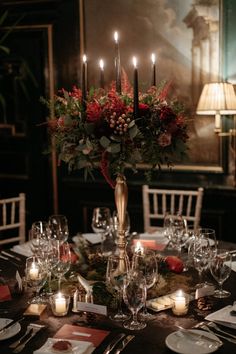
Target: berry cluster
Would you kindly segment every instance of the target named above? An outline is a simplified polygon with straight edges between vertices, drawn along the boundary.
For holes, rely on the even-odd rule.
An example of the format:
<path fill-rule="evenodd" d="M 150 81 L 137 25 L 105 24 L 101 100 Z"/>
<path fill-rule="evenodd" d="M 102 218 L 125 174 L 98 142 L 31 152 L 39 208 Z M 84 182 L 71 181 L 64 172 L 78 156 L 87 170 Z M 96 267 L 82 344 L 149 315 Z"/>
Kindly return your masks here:
<path fill-rule="evenodd" d="M 130 117 L 129 117 L 124 113 L 120 116 L 117 115 L 116 112 L 113 112 L 111 116 L 109 118 L 109 126 L 114 130 L 114 134 L 117 134 L 122 135 L 126 133 L 128 129 L 128 126 L 131 120 Z"/>

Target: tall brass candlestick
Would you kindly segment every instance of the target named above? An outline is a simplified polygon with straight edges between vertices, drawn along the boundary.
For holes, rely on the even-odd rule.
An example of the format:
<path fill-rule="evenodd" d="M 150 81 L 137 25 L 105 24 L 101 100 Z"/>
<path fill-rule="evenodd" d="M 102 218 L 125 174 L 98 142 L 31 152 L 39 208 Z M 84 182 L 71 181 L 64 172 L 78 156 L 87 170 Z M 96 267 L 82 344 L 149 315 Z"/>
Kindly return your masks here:
<path fill-rule="evenodd" d="M 118 37 L 118 33 L 116 32 L 114 33 L 115 47 L 115 62 L 116 80 L 116 92 L 120 94 L 121 94 L 121 72 L 120 55 L 119 44 Z"/>
<path fill-rule="evenodd" d="M 126 247 L 125 234 L 126 223 L 125 219 L 128 199 L 128 190 L 125 177 L 126 176 L 120 175 L 116 178 L 115 197 L 116 208 L 117 210 L 119 223 L 118 228 L 118 237 L 117 244 L 119 252 L 120 258 L 121 258 L 119 266 L 120 271 L 125 271 L 125 257 L 127 257 L 126 251 Z"/>

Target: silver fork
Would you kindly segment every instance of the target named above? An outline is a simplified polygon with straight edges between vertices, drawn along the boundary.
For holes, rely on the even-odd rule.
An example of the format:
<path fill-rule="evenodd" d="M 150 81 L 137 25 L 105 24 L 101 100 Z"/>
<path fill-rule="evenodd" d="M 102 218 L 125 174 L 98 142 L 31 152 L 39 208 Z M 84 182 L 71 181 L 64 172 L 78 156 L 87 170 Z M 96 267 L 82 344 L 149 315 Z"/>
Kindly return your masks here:
<path fill-rule="evenodd" d="M 232 343 L 236 344 L 236 340 L 227 336 L 216 333 L 207 326 L 206 323 L 202 322 L 193 327 L 194 328 L 201 328 L 216 336 L 224 339 Z"/>
<path fill-rule="evenodd" d="M 32 323 L 30 323 L 27 327 L 25 334 L 17 340 L 10 345 L 9 344 L 9 348 L 15 349 L 18 345 L 24 341 L 24 340 L 29 334 L 30 333 L 34 330 L 33 329 L 34 324 Z"/>
<path fill-rule="evenodd" d="M 23 343 L 16 346 L 16 347 L 13 351 L 13 353 L 18 353 L 22 351 L 27 343 L 43 328 L 45 327 L 45 325 L 33 324 L 31 324 L 31 327 L 32 331 L 28 338 L 25 340 L 23 340 Z"/>
<path fill-rule="evenodd" d="M 216 323 L 212 322 L 209 322 L 205 324 L 209 327 L 211 327 L 217 330 L 217 331 L 229 336 L 235 339 L 236 339 L 236 336 L 228 332 L 221 329 Z"/>

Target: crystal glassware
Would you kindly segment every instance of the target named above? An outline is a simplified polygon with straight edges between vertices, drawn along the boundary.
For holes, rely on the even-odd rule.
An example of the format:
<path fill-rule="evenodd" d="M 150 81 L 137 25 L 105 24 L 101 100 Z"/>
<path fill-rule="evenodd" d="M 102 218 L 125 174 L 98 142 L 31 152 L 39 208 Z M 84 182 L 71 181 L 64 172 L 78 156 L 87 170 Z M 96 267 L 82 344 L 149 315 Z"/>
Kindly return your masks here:
<path fill-rule="evenodd" d="M 123 291 L 123 295 L 124 301 L 127 306 L 130 310 L 132 314 L 132 319 L 124 322 L 123 325 L 126 328 L 130 330 L 138 330 L 142 329 L 146 327 L 146 323 L 138 320 L 138 313 L 145 303 L 146 299 L 146 293 L 147 289 L 146 284 L 146 280 L 142 273 L 135 271 L 131 270 L 131 272 L 125 277 Z"/>
<path fill-rule="evenodd" d="M 129 316 L 122 311 L 122 303 L 123 291 L 124 279 L 127 274 L 128 274 L 129 270 L 129 262 L 128 257 L 121 258 L 119 255 L 110 255 L 107 262 L 106 279 L 107 285 L 113 287 L 117 292 L 117 312 L 109 317 L 112 318 L 110 319 L 117 321 L 121 321 L 125 320 L 129 318 Z M 121 270 L 120 266 L 122 260 L 122 268 Z"/>
<path fill-rule="evenodd" d="M 153 287 L 157 280 L 158 276 L 158 269 L 156 257 L 155 253 L 153 250 L 146 248 L 141 248 L 139 251 L 135 252 L 132 258 L 132 271 L 136 272 L 140 272 L 144 277 L 146 281 L 146 286 L 147 290 Z M 147 311 L 146 302 L 145 300 L 142 313 L 140 313 L 140 315 L 143 319 L 148 320 L 153 319 L 153 315 Z"/>
<path fill-rule="evenodd" d="M 219 285 L 219 289 L 215 290 L 214 295 L 215 297 L 220 298 L 224 298 L 230 296 L 231 294 L 229 291 L 223 290 L 222 285 L 223 287 L 223 284 L 230 275 L 231 271 L 231 267 L 232 257 L 230 253 L 226 250 L 222 249 L 218 249 L 217 251 L 212 258 L 210 262 L 210 270 L 213 277 L 217 282 Z"/>
<path fill-rule="evenodd" d="M 61 281 L 63 276 L 69 271 L 71 264 L 71 255 L 70 246 L 68 242 L 61 243 L 61 241 L 55 240 L 54 239 L 52 248 L 53 246 L 52 252 L 54 253 L 49 257 L 53 257 L 50 260 L 52 267 L 52 274 L 58 278 L 58 289 L 60 292 L 61 286 Z"/>
<path fill-rule="evenodd" d="M 100 235 L 101 235 L 101 252 L 103 255 L 104 249 L 104 241 L 107 234 L 109 233 L 111 216 L 110 209 L 105 207 L 96 207 L 98 208 L 94 208 L 93 213 L 91 226 L 94 232 Z"/>
<path fill-rule="evenodd" d="M 62 243 L 66 241 L 67 241 L 69 234 L 68 221 L 65 215 L 50 215 L 49 218 L 48 222 L 51 233 L 51 237 L 61 242 Z"/>
<path fill-rule="evenodd" d="M 41 258 L 37 256 L 31 256 L 33 257 L 28 257 L 26 260 L 25 273 L 27 285 L 32 288 L 35 294 L 35 296 L 30 301 L 30 303 L 35 304 L 37 304 L 44 303 L 44 299 L 39 295 L 40 291 L 44 285 L 46 281 L 47 277 L 47 274 L 45 269 L 43 266 L 43 262 Z"/>

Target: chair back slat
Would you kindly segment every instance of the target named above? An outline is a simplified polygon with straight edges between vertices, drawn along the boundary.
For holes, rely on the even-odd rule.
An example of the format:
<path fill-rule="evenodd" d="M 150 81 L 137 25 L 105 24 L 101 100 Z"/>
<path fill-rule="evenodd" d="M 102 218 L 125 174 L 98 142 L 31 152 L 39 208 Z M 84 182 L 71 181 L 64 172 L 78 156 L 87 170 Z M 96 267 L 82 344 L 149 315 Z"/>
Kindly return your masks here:
<path fill-rule="evenodd" d="M 0 245 L 3 245 L 17 242 L 21 243 L 25 242 L 25 193 L 20 193 L 18 197 L 9 198 L 0 200 Z M 8 231 L 8 230 L 12 230 L 12 235 Z"/>
<path fill-rule="evenodd" d="M 151 231 L 157 229 L 158 225 L 159 227 L 163 226 L 163 222 L 165 214 L 168 210 L 173 216 L 177 212 L 179 212 L 187 222 L 195 228 L 199 227 L 200 223 L 201 211 L 203 195 L 204 189 L 199 187 L 197 190 L 174 190 L 160 189 L 150 188 L 146 184 L 143 187 L 143 205 L 144 227 L 145 232 Z M 153 225 L 153 221 L 157 221 L 157 223 Z"/>

